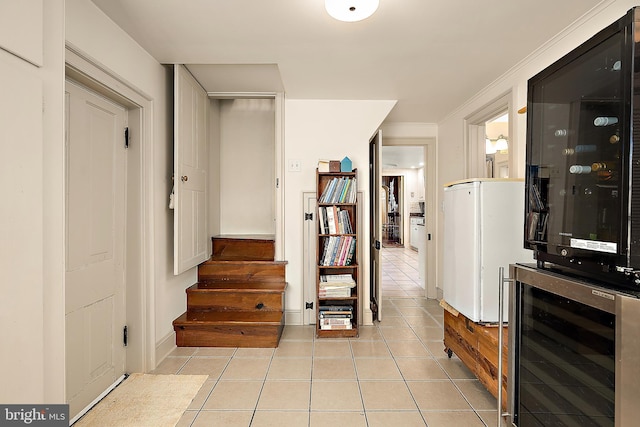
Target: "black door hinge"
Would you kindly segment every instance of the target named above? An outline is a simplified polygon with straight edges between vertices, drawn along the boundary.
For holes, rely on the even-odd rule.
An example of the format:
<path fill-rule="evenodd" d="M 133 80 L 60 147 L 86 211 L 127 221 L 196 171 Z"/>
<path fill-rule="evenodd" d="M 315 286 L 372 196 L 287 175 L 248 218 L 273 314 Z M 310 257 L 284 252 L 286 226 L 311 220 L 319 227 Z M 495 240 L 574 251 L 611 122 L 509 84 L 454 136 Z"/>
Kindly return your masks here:
<path fill-rule="evenodd" d="M 308 220 L 313 220 L 313 213 L 305 213 L 304 219 L 305 221 Z"/>
<path fill-rule="evenodd" d="M 314 303 L 312 302 L 306 302 L 305 305 L 305 309 L 313 309 L 313 307 Z"/>
<path fill-rule="evenodd" d="M 123 343 L 125 347 L 128 345 L 128 327 L 125 325 L 123 329 Z"/>
<path fill-rule="evenodd" d="M 125 127 L 124 132 L 125 145 L 125 149 L 129 148 L 129 128 L 127 127 Z"/>

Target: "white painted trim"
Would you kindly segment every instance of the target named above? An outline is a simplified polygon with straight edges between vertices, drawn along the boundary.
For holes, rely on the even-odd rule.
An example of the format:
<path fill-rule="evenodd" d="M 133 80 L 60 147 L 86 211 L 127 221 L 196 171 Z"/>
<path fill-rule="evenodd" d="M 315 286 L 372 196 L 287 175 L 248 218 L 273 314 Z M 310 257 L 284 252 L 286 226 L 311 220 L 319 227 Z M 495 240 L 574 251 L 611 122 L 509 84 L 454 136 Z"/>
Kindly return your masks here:
<path fill-rule="evenodd" d="M 514 118 L 517 112 L 513 111 L 513 96 L 511 91 L 507 91 L 481 107 L 466 117 L 464 120 L 465 131 L 464 136 L 463 151 L 465 159 L 465 178 L 481 178 L 486 177 L 485 154 L 485 123 L 506 111 L 509 119 L 509 169 L 510 173 L 515 169 L 513 161 L 516 149 L 513 136 L 513 124 Z"/>
<path fill-rule="evenodd" d="M 177 349 L 175 331 L 172 331 L 166 335 L 159 341 L 155 348 L 155 352 L 157 363 L 160 364 L 176 347 Z"/>
<path fill-rule="evenodd" d="M 438 254 L 437 249 L 439 240 L 437 230 L 438 231 L 436 202 L 438 194 L 437 179 L 437 142 L 435 137 L 389 137 L 385 135 L 382 146 L 420 146 L 424 147 L 425 166 L 423 170 L 424 171 L 426 216 L 425 233 L 426 250 L 427 254 L 425 273 L 425 297 L 432 299 L 437 298 L 437 288 Z M 429 233 L 433 236 L 431 241 L 426 240 Z"/>
<path fill-rule="evenodd" d="M 93 89 L 98 89 L 129 108 L 139 108 L 141 112 L 141 132 L 143 133 L 141 151 L 140 179 L 142 202 L 142 208 L 140 214 L 141 234 L 143 241 L 141 259 L 141 277 L 142 289 L 139 309 L 142 315 L 142 325 L 136 325 L 142 337 L 141 353 L 135 362 L 136 371 L 146 372 L 155 368 L 155 298 L 154 285 L 155 281 L 154 262 L 154 251 L 153 178 L 153 103 L 152 98 L 134 86 L 130 84 L 110 70 L 72 45 L 67 43 L 65 51 L 65 61 L 67 73 L 71 73 L 73 78 Z"/>
<path fill-rule="evenodd" d="M 273 92 L 207 92 L 208 97 L 214 99 L 239 99 L 243 98 L 260 99 L 274 99 L 281 93 Z"/>
<path fill-rule="evenodd" d="M 275 227 L 275 260 L 284 260 L 285 252 L 284 248 L 285 238 L 284 218 L 285 216 L 284 190 L 285 186 L 284 135 L 284 104 L 285 98 L 284 93 L 280 92 L 207 92 L 207 96 L 211 99 L 273 99 L 275 104 L 274 167 L 274 177 L 276 181 L 273 183 L 274 187 Z"/>
<path fill-rule="evenodd" d="M 304 325 L 304 316 L 302 310 L 302 309 L 298 310 L 285 310 L 285 325 Z"/>
<path fill-rule="evenodd" d="M 278 189 L 276 187 L 275 212 L 276 219 L 275 244 L 275 260 L 284 260 L 285 254 L 285 196 L 285 158 L 284 124 L 285 118 L 285 102 L 284 93 L 281 92 L 275 95 L 275 158 L 275 176 L 279 183 Z"/>

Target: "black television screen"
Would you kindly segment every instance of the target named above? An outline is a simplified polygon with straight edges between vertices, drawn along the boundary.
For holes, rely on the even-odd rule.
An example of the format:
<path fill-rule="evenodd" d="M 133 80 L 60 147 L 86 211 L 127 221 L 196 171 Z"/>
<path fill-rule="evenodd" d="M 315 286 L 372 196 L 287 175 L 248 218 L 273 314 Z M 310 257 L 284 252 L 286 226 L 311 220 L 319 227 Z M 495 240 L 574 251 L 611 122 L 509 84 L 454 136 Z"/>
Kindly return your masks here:
<path fill-rule="evenodd" d="M 549 263 L 570 268 L 612 284 L 640 288 L 640 153 L 634 147 L 634 140 L 640 137 L 636 124 L 640 125 L 640 80 L 636 68 L 640 69 L 640 30 L 636 29 L 640 15 L 640 9 L 633 8 L 623 17 L 532 78 L 528 81 L 525 228 L 525 247 L 533 249 L 540 268 Z"/>

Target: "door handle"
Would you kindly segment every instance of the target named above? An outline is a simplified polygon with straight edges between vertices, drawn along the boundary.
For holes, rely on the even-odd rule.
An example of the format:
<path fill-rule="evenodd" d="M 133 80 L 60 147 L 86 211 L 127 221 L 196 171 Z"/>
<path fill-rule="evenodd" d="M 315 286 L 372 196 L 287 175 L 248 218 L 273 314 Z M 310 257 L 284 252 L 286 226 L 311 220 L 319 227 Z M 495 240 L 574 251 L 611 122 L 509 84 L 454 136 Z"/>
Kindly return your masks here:
<path fill-rule="evenodd" d="M 181 181 L 183 182 L 187 182 L 188 180 L 188 176 L 184 175 L 186 176 L 181 176 Z"/>

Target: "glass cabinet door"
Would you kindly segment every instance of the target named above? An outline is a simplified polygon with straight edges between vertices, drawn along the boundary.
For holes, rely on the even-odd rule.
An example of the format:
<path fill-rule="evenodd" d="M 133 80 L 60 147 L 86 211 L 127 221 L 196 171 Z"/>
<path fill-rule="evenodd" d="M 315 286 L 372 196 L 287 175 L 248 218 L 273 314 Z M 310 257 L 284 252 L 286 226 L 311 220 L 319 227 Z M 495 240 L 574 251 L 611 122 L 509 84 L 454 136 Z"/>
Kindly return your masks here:
<path fill-rule="evenodd" d="M 621 127 L 625 123 L 622 91 L 624 66 L 622 32 L 618 32 L 574 60 L 534 82 L 530 82 L 530 112 L 528 154 L 528 172 L 527 241 L 544 243 L 556 247 L 582 249 L 598 252 L 617 253 L 620 234 L 620 222 L 622 154 Z"/>

